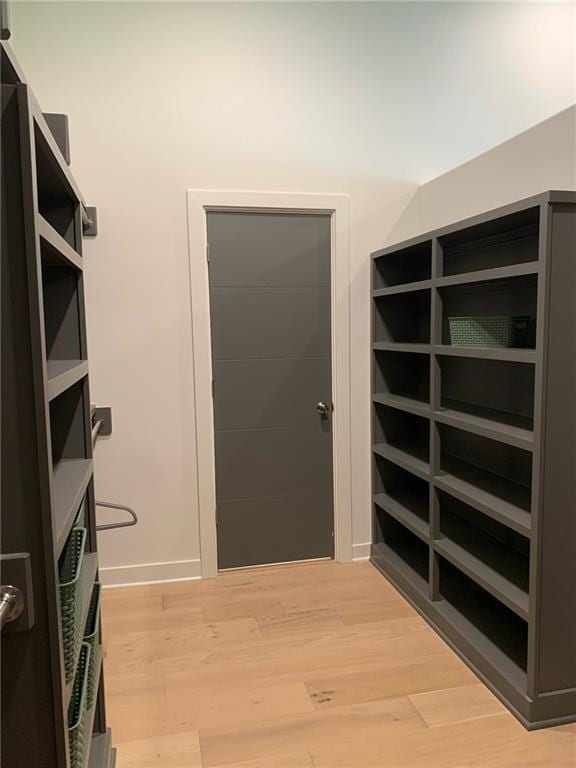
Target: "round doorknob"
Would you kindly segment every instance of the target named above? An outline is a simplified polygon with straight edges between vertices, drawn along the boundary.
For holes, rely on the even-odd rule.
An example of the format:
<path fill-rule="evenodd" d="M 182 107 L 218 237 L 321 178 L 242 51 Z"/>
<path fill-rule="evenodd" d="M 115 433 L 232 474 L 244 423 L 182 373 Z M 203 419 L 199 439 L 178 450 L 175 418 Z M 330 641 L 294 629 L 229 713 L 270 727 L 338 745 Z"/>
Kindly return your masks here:
<path fill-rule="evenodd" d="M 319 401 L 316 406 L 316 410 L 319 415 L 323 418 L 327 418 L 329 414 L 330 409 L 328 404 L 323 401 Z"/>

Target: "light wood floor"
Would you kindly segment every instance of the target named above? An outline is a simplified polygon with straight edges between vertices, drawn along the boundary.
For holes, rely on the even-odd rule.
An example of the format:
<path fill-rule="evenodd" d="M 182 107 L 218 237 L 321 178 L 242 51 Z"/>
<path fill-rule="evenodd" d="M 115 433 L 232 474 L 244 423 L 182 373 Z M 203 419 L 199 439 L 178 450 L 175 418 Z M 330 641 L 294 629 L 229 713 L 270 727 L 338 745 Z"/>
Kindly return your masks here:
<path fill-rule="evenodd" d="M 527 733 L 369 563 L 320 563 L 231 572 L 212 580 L 105 591 L 104 599 L 105 665 L 109 718 L 119 750 L 118 768 L 435 768 L 574 768 L 576 764 L 576 726 Z"/>

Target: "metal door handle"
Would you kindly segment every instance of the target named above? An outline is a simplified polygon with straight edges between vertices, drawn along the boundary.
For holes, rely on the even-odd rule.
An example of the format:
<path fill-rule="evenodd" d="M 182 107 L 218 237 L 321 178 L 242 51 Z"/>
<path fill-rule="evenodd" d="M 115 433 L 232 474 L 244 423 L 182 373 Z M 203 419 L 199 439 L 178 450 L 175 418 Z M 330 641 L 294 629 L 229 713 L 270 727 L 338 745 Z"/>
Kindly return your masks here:
<path fill-rule="evenodd" d="M 24 597 L 21 591 L 16 587 L 9 585 L 2 585 L 0 588 L 0 630 L 7 623 L 11 622 L 19 618 L 23 612 L 24 608 Z"/>
<path fill-rule="evenodd" d="M 316 406 L 316 410 L 319 415 L 323 418 L 327 418 L 331 409 L 327 403 L 323 401 L 319 401 Z"/>

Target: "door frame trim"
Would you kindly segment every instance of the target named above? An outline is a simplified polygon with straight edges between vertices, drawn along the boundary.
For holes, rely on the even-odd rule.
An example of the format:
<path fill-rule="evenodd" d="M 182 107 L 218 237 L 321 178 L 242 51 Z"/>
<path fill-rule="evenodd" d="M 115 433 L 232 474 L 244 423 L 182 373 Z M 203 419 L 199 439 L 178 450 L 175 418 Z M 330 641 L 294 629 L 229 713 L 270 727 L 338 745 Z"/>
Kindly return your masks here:
<path fill-rule="evenodd" d="M 212 394 L 212 364 L 207 245 L 207 213 L 211 211 L 283 212 L 311 214 L 316 213 L 329 214 L 331 219 L 331 325 L 333 416 L 334 556 L 338 562 L 352 561 L 351 429 L 350 392 L 350 235 L 349 196 L 341 194 L 290 193 L 222 190 L 187 189 L 189 265 L 194 377 L 194 412 L 196 443 L 196 465 L 194 469 L 198 498 L 199 540 L 202 578 L 214 578 L 217 574 L 217 548 L 214 429 Z"/>

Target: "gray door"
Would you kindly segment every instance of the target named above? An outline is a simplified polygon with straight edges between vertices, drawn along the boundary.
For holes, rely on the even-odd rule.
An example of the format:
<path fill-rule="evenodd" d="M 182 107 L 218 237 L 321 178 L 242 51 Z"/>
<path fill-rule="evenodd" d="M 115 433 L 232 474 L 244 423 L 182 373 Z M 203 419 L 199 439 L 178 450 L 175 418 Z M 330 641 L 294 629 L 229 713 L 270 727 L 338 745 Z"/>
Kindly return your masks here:
<path fill-rule="evenodd" d="M 331 396 L 330 216 L 322 215 L 233 212 L 208 212 L 209 262 L 214 392 L 218 568 L 228 568 L 333 556 L 333 525 Z M 330 406 L 324 416 L 317 411 L 318 402 Z"/>

